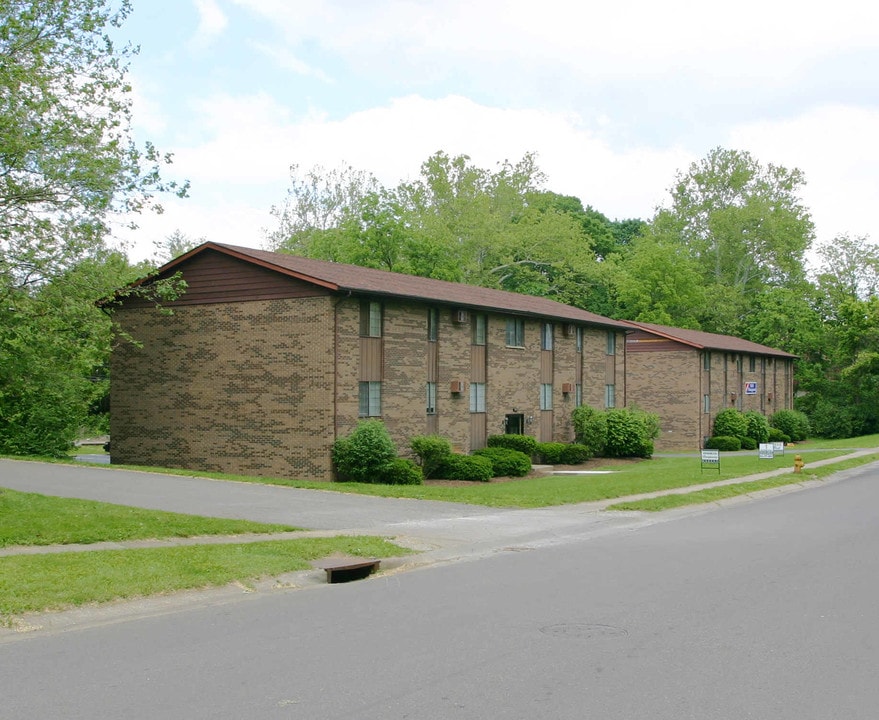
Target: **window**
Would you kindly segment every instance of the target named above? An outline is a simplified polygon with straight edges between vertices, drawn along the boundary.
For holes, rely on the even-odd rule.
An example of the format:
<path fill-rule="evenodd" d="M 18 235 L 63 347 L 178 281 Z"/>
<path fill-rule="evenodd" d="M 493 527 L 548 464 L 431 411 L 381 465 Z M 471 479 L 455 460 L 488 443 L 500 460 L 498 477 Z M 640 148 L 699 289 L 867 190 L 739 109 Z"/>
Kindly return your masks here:
<path fill-rule="evenodd" d="M 703 361 L 703 370 L 711 370 L 711 355 L 710 351 L 704 351 L 702 355 Z"/>
<path fill-rule="evenodd" d="M 710 413 L 710 395 L 704 393 L 703 398 L 703 413 Z"/>
<path fill-rule="evenodd" d="M 756 371 L 756 357 L 750 354 L 749 359 L 749 371 L 752 372 Z"/>
<path fill-rule="evenodd" d="M 583 350 L 583 328 L 580 326 L 576 326 L 576 351 L 581 354 Z"/>
<path fill-rule="evenodd" d="M 436 341 L 438 335 L 439 313 L 438 309 L 434 308 L 429 308 L 428 311 L 427 323 L 428 339 L 430 341 Z"/>
<path fill-rule="evenodd" d="M 737 372 L 741 373 L 743 365 L 742 360 L 742 356 L 740 355 L 736 355 L 736 368 Z"/>
<path fill-rule="evenodd" d="M 381 415 L 381 381 L 359 382 L 359 417 L 375 417 Z"/>
<path fill-rule="evenodd" d="M 509 318 L 506 322 L 506 345 L 512 347 L 524 347 L 524 320 L 519 318 Z"/>
<path fill-rule="evenodd" d="M 606 408 L 615 408 L 615 384 L 607 384 L 605 387 L 605 404 Z"/>
<path fill-rule="evenodd" d="M 428 415 L 436 414 L 437 382 L 426 382 L 426 411 Z"/>
<path fill-rule="evenodd" d="M 553 323 L 543 323 L 541 327 L 541 350 L 551 351 L 553 348 Z"/>
<path fill-rule="evenodd" d="M 471 344 L 482 346 L 486 345 L 487 325 L 487 317 L 483 314 L 478 314 L 474 316 L 472 327 L 473 336 Z"/>
<path fill-rule="evenodd" d="M 381 337 L 382 333 L 382 307 L 380 302 L 376 301 L 362 301 L 360 308 L 360 335 L 363 337 Z"/>
<path fill-rule="evenodd" d="M 553 410 L 553 384 L 543 383 L 540 387 L 540 395 L 539 410 Z"/>
<path fill-rule="evenodd" d="M 575 407 L 579 407 L 583 405 L 582 388 L 582 384 L 575 384 Z"/>
<path fill-rule="evenodd" d="M 607 331 L 606 338 L 607 347 L 606 354 L 609 355 L 616 355 L 616 333 L 613 331 Z"/>
<path fill-rule="evenodd" d="M 470 413 L 485 413 L 485 383 L 479 382 L 470 382 Z"/>

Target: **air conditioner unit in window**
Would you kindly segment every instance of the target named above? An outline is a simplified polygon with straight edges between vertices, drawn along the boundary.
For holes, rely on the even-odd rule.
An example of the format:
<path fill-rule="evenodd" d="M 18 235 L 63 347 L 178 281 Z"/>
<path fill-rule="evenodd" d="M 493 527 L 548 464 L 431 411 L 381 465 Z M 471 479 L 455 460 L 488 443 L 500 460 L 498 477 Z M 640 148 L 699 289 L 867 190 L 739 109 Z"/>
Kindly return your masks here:
<path fill-rule="evenodd" d="M 466 310 L 461 309 L 457 309 L 452 311 L 452 318 L 453 322 L 458 323 L 463 323 L 467 322 L 468 318 L 468 314 Z"/>
<path fill-rule="evenodd" d="M 564 394 L 568 394 L 572 392 L 573 392 L 574 388 L 573 384 L 571 383 L 562 383 L 562 391 Z"/>
<path fill-rule="evenodd" d="M 463 392 L 464 388 L 464 382 L 457 380 L 450 382 L 450 392 L 454 394 L 459 394 Z"/>

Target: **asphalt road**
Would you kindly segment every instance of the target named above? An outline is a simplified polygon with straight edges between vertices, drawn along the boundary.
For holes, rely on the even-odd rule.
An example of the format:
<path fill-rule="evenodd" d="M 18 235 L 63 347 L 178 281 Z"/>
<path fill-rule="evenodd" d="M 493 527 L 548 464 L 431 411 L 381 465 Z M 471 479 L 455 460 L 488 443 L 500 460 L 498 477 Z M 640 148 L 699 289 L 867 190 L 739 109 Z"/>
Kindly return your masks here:
<path fill-rule="evenodd" d="M 344 585 L 323 585 L 303 591 L 248 595 L 160 615 L 58 633 L 25 634 L 0 643 L 0 717 L 7 719 L 199 718 L 418 719 L 671 719 L 872 720 L 879 705 L 879 611 L 879 486 L 876 466 L 867 466 L 825 486 L 646 525 L 612 527 L 593 536 L 500 551 L 473 562 L 451 563 Z"/>

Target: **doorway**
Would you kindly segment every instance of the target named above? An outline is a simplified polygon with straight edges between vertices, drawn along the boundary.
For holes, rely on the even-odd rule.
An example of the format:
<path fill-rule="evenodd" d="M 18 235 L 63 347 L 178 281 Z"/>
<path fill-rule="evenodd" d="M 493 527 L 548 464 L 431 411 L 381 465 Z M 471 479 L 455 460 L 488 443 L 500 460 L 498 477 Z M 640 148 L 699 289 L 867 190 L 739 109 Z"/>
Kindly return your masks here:
<path fill-rule="evenodd" d="M 520 435 L 524 434 L 524 414 L 507 414 L 505 417 L 505 434 L 515 434 Z"/>

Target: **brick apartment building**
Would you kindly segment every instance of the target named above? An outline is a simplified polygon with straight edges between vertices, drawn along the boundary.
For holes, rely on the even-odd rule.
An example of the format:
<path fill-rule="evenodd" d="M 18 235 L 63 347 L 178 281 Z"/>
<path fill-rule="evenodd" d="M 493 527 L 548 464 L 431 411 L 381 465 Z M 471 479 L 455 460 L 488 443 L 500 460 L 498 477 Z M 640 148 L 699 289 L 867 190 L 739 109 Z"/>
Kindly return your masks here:
<path fill-rule="evenodd" d="M 735 337 L 645 323 L 627 323 L 631 329 L 626 338 L 626 383 L 629 402 L 660 416 L 662 432 L 655 444 L 657 450 L 694 450 L 700 448 L 705 438 L 711 435 L 713 421 L 719 411 L 732 406 L 742 411 L 756 410 L 768 416 L 777 410 L 793 408 L 793 367 L 794 355 Z"/>
<path fill-rule="evenodd" d="M 149 303 L 128 297 L 113 310 L 118 324 L 138 342 L 119 341 L 112 354 L 111 429 L 114 462 L 324 480 L 332 478 L 331 447 L 336 438 L 346 436 L 362 417 L 382 418 L 402 454 L 412 436 L 439 433 L 463 453 L 484 446 L 488 435 L 506 432 L 531 434 L 541 441 L 572 441 L 571 412 L 579 403 L 601 408 L 626 404 L 625 335 L 629 325 L 543 298 L 208 242 L 163 266 L 149 282 L 181 272 L 188 290 L 170 305 L 174 314 L 162 314 Z"/>

